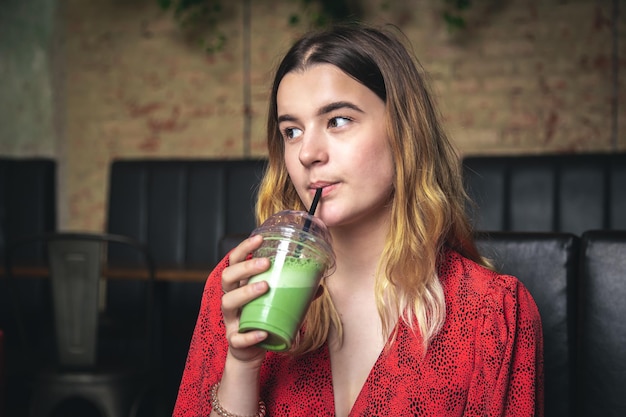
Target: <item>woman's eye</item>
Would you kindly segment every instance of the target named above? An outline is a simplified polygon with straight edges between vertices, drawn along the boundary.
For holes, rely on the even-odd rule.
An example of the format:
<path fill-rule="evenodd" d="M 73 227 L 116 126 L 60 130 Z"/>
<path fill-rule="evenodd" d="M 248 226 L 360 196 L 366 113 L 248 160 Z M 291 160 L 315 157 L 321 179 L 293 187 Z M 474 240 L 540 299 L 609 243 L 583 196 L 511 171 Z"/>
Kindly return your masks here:
<path fill-rule="evenodd" d="M 302 130 L 297 128 L 285 128 L 283 131 L 283 135 L 285 139 L 294 139 L 302 135 Z"/>
<path fill-rule="evenodd" d="M 347 124 L 352 120 L 346 117 L 342 117 L 338 116 L 340 117 L 334 117 L 329 120 L 329 127 L 333 128 L 340 127 L 347 125 Z"/>

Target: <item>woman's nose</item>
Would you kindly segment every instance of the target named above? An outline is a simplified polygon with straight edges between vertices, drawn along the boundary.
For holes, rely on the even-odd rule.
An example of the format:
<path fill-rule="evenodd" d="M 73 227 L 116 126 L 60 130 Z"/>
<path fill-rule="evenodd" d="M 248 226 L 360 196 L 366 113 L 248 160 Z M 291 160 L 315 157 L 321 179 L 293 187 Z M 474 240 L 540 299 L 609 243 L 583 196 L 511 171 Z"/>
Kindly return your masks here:
<path fill-rule="evenodd" d="M 302 140 L 299 155 L 299 159 L 303 166 L 310 166 L 316 164 L 325 163 L 328 159 L 328 153 L 326 140 L 322 134 L 312 134 L 309 131 Z"/>

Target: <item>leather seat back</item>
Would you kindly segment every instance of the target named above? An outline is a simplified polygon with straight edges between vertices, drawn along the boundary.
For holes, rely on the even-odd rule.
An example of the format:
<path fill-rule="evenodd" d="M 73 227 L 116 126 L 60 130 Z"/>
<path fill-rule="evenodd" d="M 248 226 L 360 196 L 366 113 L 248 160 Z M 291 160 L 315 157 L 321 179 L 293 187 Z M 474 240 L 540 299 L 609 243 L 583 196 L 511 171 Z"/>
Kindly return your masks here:
<path fill-rule="evenodd" d="M 4 252 L 8 245 L 20 238 L 56 231 L 56 163 L 53 159 L 39 158 L 18 159 L 14 158 L 0 158 L 0 260 L 4 258 Z M 47 260 L 43 244 L 29 249 L 20 255 L 25 262 L 35 262 L 42 264 Z"/>
<path fill-rule="evenodd" d="M 580 314 L 580 337 L 578 377 L 579 385 L 578 394 L 582 416 L 596 416 L 614 417 L 626 415 L 626 231 L 587 231 L 582 238 L 582 272 L 579 301 Z"/>
<path fill-rule="evenodd" d="M 578 272 L 578 260 L 579 238 L 571 234 L 551 233 L 495 232 L 478 236 L 477 243 L 482 254 L 493 262 L 499 272 L 516 276 L 531 293 L 538 307 L 541 316 L 544 337 L 545 383 L 545 415 L 569 417 L 573 411 L 572 404 L 574 386 L 571 379 L 574 375 L 576 339 L 575 333 L 576 325 L 575 295 Z"/>
<path fill-rule="evenodd" d="M 155 261 L 158 275 L 160 269 L 182 269 L 199 270 L 205 278 L 225 253 L 224 242 L 239 243 L 231 237 L 249 235 L 256 225 L 254 210 L 258 185 L 265 167 L 265 160 L 142 160 L 117 160 L 111 164 L 107 231 L 127 235 L 147 244 Z M 158 281 L 160 319 L 163 344 L 162 348 L 163 368 L 169 391 L 176 392 L 180 380 L 201 301 L 204 281 Z M 118 310 L 123 311 L 125 305 L 135 305 L 140 288 L 134 288 L 136 283 L 125 280 L 111 280 L 109 290 Z M 134 264 L 139 261 L 134 253 L 124 251 L 120 248 L 111 248 L 109 257 L 113 262 Z"/>
<path fill-rule="evenodd" d="M 24 313 L 24 326 L 45 331 L 45 326 L 39 319 L 46 308 L 49 295 L 49 287 L 46 278 L 29 276 L 16 283 L 12 293 L 4 279 L 5 253 L 14 242 L 26 237 L 57 231 L 57 206 L 56 185 L 57 165 L 55 159 L 45 158 L 18 158 L 2 157 L 0 161 L 0 271 L 0 326 L 7 336 L 5 340 L 5 351 L 8 357 L 20 352 L 15 335 L 19 333 L 19 325 L 16 321 L 14 307 L 15 297 L 21 297 L 21 308 Z M 15 263 L 26 269 L 33 266 L 38 267 L 46 264 L 48 256 L 44 243 L 30 246 L 16 254 Z M 10 378 L 15 368 L 12 361 L 7 363 L 7 373 Z M 10 392 L 6 398 L 12 397 Z"/>
<path fill-rule="evenodd" d="M 548 231 L 572 233 L 579 236 L 586 230 L 599 229 L 626 229 L 626 153 L 614 154 L 495 156 L 467 157 L 463 160 L 466 188 L 477 206 L 469 209 L 477 230 Z"/>
<path fill-rule="evenodd" d="M 219 242 L 225 235 L 251 232 L 255 226 L 254 208 L 257 188 L 265 166 L 265 160 L 117 160 L 111 165 L 107 232 L 132 236 L 148 245 L 158 267 L 181 268 L 212 268 L 219 260 Z M 132 254 L 113 253 L 112 258 L 132 260 Z"/>

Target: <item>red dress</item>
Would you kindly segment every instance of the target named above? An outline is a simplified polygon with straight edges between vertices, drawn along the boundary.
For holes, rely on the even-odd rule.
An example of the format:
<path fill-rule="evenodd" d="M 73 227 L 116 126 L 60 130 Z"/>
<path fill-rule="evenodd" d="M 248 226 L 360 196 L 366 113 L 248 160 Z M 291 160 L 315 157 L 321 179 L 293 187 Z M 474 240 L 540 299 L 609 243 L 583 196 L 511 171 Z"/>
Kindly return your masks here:
<path fill-rule="evenodd" d="M 440 265 L 439 276 L 444 288 L 446 303 L 446 319 L 443 328 L 433 340 L 424 358 L 420 340 L 400 319 L 397 339 L 391 349 L 381 354 L 372 369 L 353 407 L 350 416 L 543 416 L 543 344 L 541 323 L 537 307 L 527 289 L 515 278 L 490 271 L 452 251 L 447 251 L 445 261 Z M 335 416 L 329 351 L 325 345 L 316 351 L 297 357 L 268 352 L 261 371 L 261 396 L 268 408 L 267 416 Z M 211 413 L 210 388 L 220 380 L 228 347 L 221 315 L 221 273 L 227 263 L 223 260 L 210 275 L 205 286 L 201 308 L 191 344 L 174 412 L 174 417 L 206 417 Z"/>

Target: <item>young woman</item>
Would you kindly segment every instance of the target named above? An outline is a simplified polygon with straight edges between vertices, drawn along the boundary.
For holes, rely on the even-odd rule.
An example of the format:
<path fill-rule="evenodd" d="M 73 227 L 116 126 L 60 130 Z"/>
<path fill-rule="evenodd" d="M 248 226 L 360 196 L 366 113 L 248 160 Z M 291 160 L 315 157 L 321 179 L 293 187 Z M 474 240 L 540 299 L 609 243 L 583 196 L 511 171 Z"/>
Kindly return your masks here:
<path fill-rule="evenodd" d="M 250 259 L 249 254 L 261 244 L 261 236 L 249 238 L 232 251 L 209 276 L 173 416 L 411 416 L 540 416 L 543 412 L 543 370 L 541 321 L 533 299 L 517 278 L 496 274 L 477 252 L 465 211 L 465 195 L 456 155 L 441 126 L 420 66 L 394 33 L 361 26 L 349 26 L 306 35 L 287 52 L 276 73 L 271 94 L 267 129 L 269 164 L 259 192 L 257 214 L 260 222 L 279 210 L 308 208 L 318 187 L 324 190 L 316 213 L 330 229 L 336 258 L 336 270 L 323 281 L 321 295 L 314 301 L 302 329 L 298 345 L 289 354 L 268 352 L 255 345 L 267 336 L 263 331 L 238 333 L 238 316 L 242 305 L 268 291 L 267 282 L 246 285 L 248 278 L 269 268 L 268 259 Z"/>

